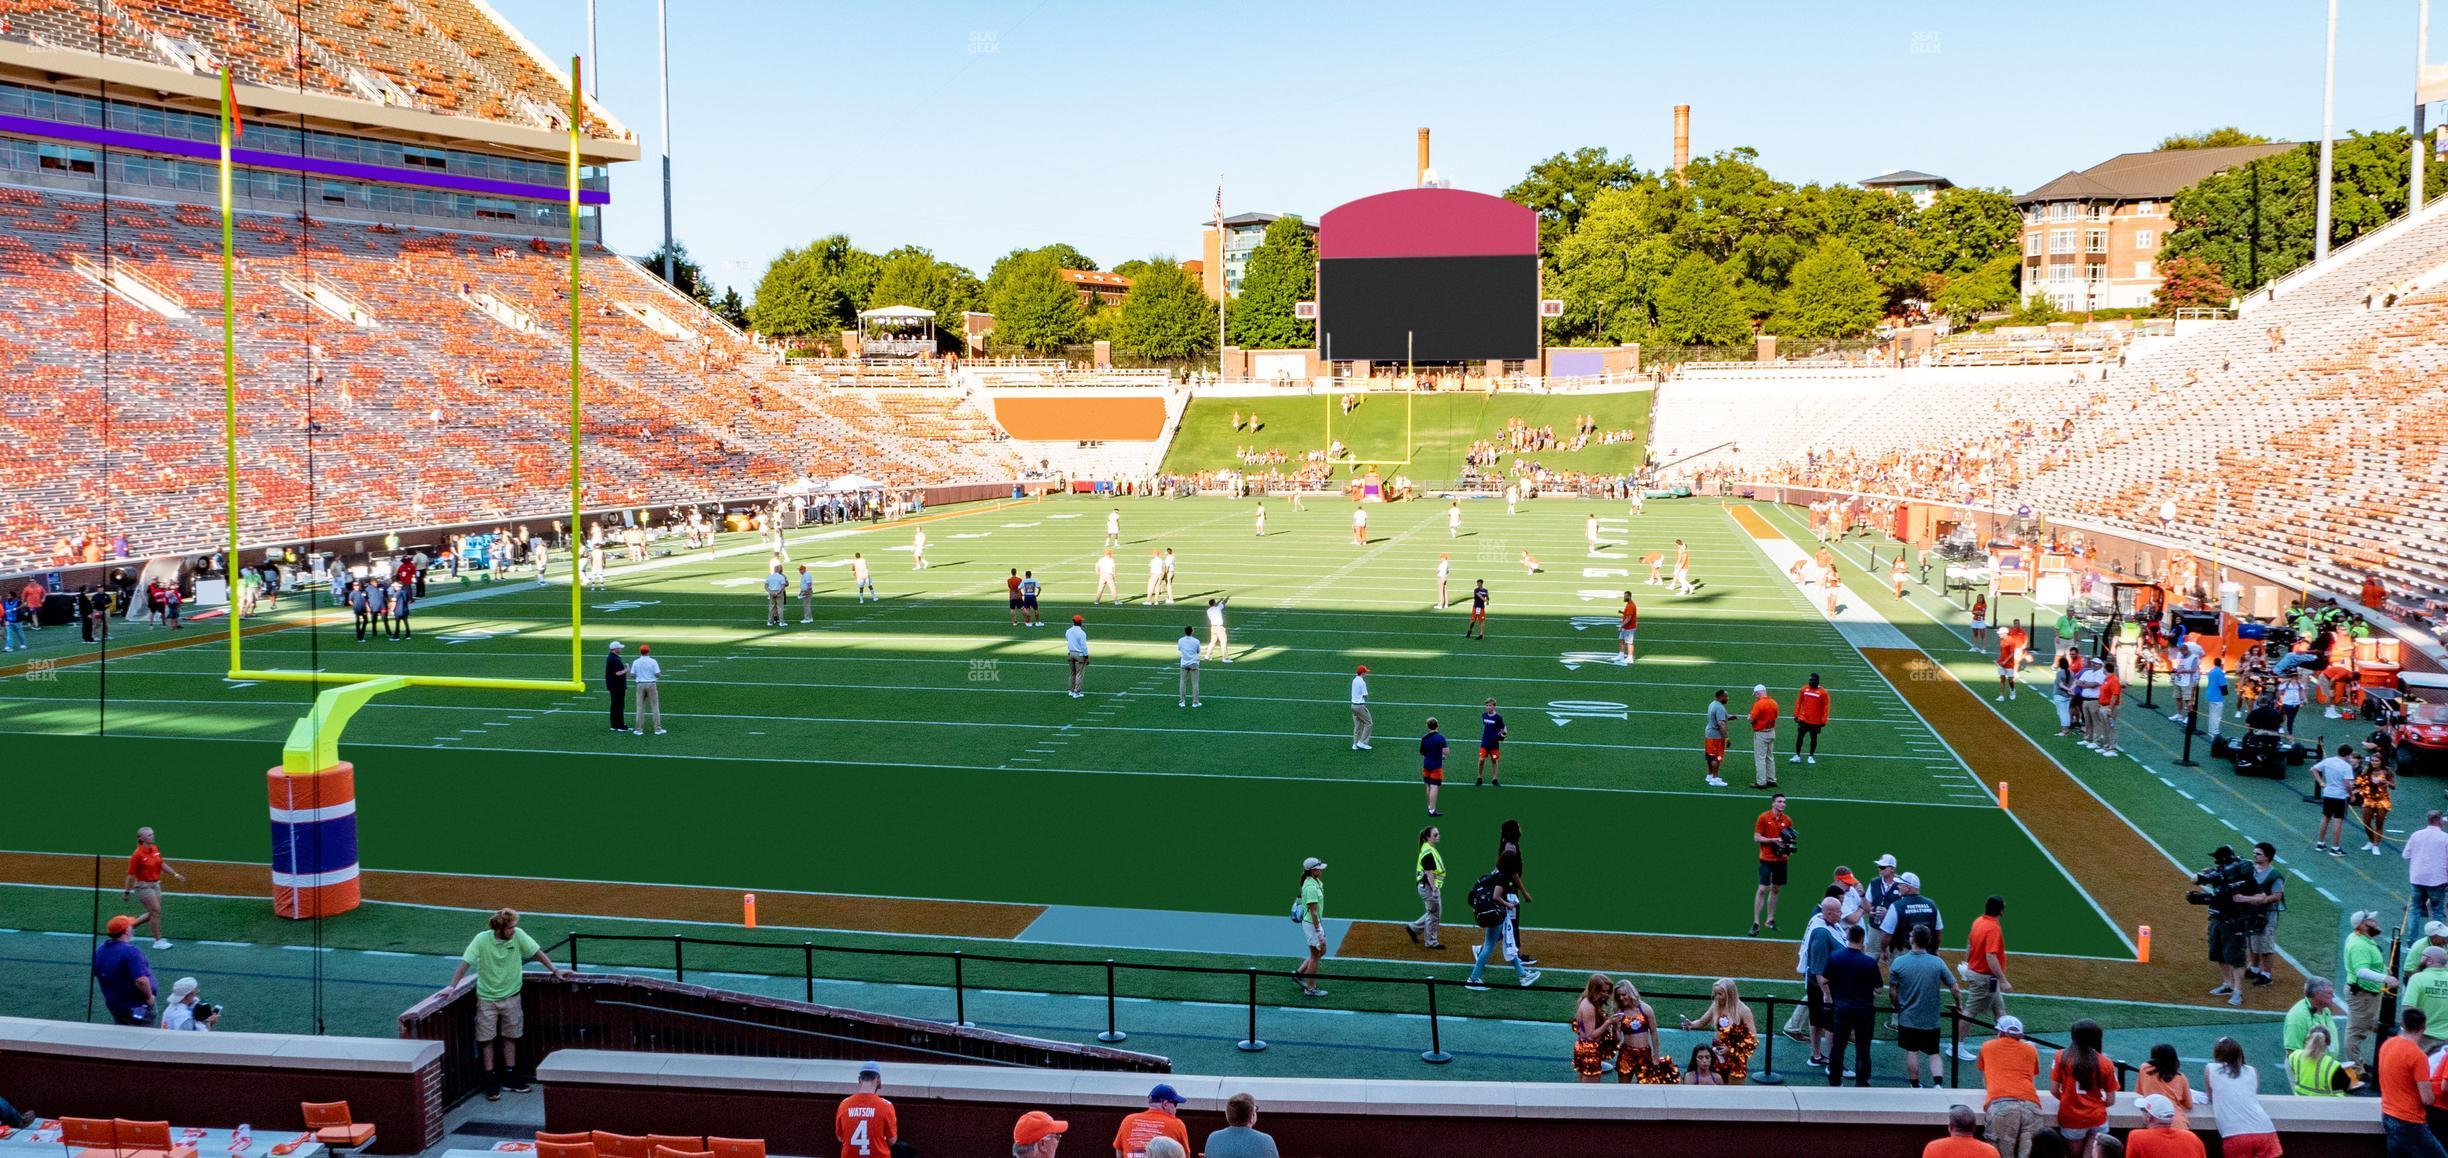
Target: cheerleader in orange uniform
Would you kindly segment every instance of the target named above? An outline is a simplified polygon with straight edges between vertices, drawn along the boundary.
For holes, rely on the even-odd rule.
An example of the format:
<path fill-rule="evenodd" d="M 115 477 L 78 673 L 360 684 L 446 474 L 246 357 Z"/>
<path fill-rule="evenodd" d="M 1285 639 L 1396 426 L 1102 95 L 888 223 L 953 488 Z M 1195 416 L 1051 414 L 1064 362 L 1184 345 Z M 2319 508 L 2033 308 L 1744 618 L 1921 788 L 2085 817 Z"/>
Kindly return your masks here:
<path fill-rule="evenodd" d="M 1639 995 L 1636 987 L 1630 980 L 1619 980 L 1614 985 L 1615 1014 L 1612 1021 L 1618 1045 L 1616 1064 L 1619 1084 L 1681 1084 L 1680 1070 L 1674 1061 L 1662 1053 L 1658 1042 L 1656 1017 L 1653 1010 Z"/>
<path fill-rule="evenodd" d="M 1574 1033 L 1571 1067 L 1581 1082 L 1594 1084 L 1600 1081 L 1605 1068 L 1606 1046 L 1604 1042 L 1611 1020 L 1607 1012 L 1612 993 L 1610 980 L 1604 974 L 1592 974 L 1578 1000 L 1572 1026 Z"/>
<path fill-rule="evenodd" d="M 1729 978 L 1720 978 L 1713 984 L 1711 1004 L 1700 1018 L 1682 1020 L 1684 1030 L 1711 1029 L 1714 1035 L 1716 1063 L 1726 1085 L 1740 1085 L 1747 1077 L 1749 1060 L 1759 1043 L 1752 1009 L 1740 999 L 1735 982 Z"/>
<path fill-rule="evenodd" d="M 2394 776 L 2389 767 L 2389 757 L 2384 750 L 2374 749 L 2367 752 L 2365 759 L 2354 775 L 2350 788 L 2350 799 L 2359 804 L 2362 823 L 2368 840 L 2362 848 L 2378 855 L 2385 843 L 2385 822 L 2393 807 Z"/>

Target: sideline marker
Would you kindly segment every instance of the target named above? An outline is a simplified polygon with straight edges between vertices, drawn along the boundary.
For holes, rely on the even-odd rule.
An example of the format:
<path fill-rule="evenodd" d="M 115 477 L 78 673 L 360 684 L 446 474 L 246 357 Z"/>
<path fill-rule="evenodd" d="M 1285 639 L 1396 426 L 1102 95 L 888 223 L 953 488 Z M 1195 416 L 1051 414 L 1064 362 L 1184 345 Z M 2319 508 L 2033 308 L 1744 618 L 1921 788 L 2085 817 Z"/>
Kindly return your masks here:
<path fill-rule="evenodd" d="M 756 899 L 756 893 L 743 893 L 743 924 L 745 928 L 752 929 L 757 928 Z"/>
<path fill-rule="evenodd" d="M 2146 964 L 2150 962 L 2151 948 L 2151 929 L 2149 925 L 2138 926 L 2137 961 Z"/>
<path fill-rule="evenodd" d="M 1998 802 L 2002 810 L 2009 809 L 2009 785 L 2007 781 L 2002 780 L 1997 783 L 1997 794 Z"/>

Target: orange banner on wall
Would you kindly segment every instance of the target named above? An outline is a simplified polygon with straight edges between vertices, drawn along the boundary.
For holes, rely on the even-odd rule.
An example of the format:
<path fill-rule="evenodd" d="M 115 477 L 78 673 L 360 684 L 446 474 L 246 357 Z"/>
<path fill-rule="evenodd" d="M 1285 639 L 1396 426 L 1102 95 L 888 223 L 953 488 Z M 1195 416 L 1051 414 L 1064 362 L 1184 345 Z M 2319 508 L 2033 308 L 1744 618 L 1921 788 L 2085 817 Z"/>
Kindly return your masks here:
<path fill-rule="evenodd" d="M 1076 440 L 1153 441 L 1164 435 L 1165 399 L 1159 395 L 1113 397 L 1001 397 L 993 400 L 995 418 L 1015 439 L 1045 441 Z"/>

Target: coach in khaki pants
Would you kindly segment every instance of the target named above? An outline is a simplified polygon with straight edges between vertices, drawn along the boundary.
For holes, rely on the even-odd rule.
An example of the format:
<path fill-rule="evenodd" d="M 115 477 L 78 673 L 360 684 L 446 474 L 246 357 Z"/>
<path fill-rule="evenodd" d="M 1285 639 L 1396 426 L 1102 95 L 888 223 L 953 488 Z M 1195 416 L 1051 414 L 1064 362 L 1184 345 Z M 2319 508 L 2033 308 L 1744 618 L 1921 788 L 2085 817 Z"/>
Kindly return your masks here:
<path fill-rule="evenodd" d="M 640 644 L 638 658 L 629 665 L 630 678 L 635 690 L 635 704 L 632 734 L 643 735 L 648 727 L 657 735 L 665 734 L 661 722 L 659 699 L 660 662 L 652 658 L 650 645 Z"/>
<path fill-rule="evenodd" d="M 1776 728 L 1779 711 L 1777 704 L 1764 685 L 1754 685 L 1755 699 L 1748 712 L 1753 734 L 1755 765 L 1754 787 L 1762 789 L 1776 787 Z"/>
<path fill-rule="evenodd" d="M 1368 690 L 1365 678 L 1370 669 L 1364 665 L 1358 665 L 1351 687 L 1351 706 L 1353 721 L 1353 733 L 1352 746 L 1354 750 L 1371 750 L 1370 740 L 1373 730 L 1373 719 L 1367 703 Z"/>

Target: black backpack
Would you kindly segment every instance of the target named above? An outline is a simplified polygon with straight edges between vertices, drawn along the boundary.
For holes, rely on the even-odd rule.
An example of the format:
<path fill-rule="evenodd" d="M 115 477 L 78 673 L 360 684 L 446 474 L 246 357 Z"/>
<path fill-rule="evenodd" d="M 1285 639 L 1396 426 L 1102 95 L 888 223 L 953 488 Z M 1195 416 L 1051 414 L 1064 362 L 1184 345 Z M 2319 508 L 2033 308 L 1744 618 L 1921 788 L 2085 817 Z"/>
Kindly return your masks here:
<path fill-rule="evenodd" d="M 1491 928 L 1501 926 L 1508 915 L 1508 907 L 1499 894 L 1507 877 L 1500 871 L 1491 871 L 1477 880 L 1467 894 L 1467 901 L 1478 927 Z"/>

